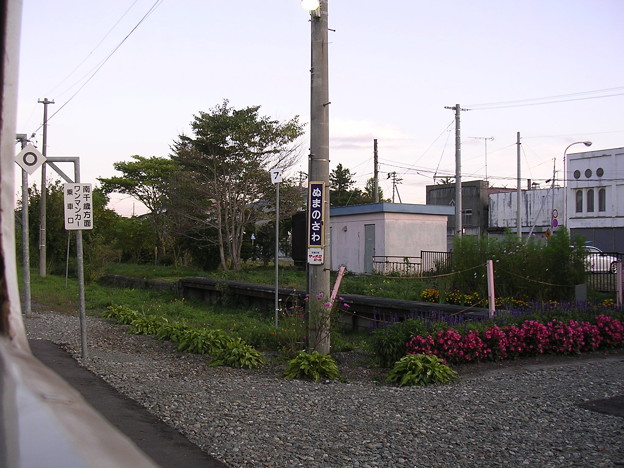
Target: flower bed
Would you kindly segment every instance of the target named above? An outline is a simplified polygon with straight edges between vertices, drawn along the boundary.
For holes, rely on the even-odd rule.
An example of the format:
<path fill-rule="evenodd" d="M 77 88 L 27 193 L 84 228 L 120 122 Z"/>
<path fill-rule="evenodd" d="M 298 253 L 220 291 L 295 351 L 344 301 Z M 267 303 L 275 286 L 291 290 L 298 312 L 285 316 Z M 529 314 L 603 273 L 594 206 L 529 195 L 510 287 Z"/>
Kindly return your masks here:
<path fill-rule="evenodd" d="M 624 322 L 605 315 L 598 315 L 594 323 L 572 320 L 567 321 L 553 320 L 544 323 L 534 320 L 527 320 L 519 325 L 511 325 L 500 328 L 494 325 L 484 331 L 470 330 L 463 334 L 453 329 L 442 330 L 433 335 L 413 337 L 407 344 L 407 354 L 424 354 L 435 355 L 451 363 L 462 363 L 489 360 L 497 360 L 548 353 L 557 354 L 573 354 L 607 348 L 624 347 Z"/>

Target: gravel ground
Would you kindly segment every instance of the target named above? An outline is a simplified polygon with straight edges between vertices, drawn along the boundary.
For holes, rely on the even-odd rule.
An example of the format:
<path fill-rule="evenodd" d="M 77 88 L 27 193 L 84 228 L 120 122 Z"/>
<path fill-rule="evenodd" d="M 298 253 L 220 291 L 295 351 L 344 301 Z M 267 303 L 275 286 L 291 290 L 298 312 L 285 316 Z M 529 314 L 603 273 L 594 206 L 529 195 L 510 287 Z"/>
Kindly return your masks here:
<path fill-rule="evenodd" d="M 576 405 L 581 402 L 624 395 L 624 353 L 515 362 L 510 364 L 473 365 L 460 368 L 461 383 L 440 387 L 396 388 L 376 381 L 379 371 L 364 369 L 348 352 L 338 358 L 347 381 L 315 383 L 281 379 L 283 365 L 275 364 L 253 371 L 208 366 L 204 357 L 178 353 L 173 344 L 124 333 L 126 328 L 94 317 L 88 317 L 89 358 L 81 360 L 78 317 L 42 310 L 25 319 L 28 338 L 47 339 L 63 345 L 83 365 L 178 430 L 211 455 L 232 467 L 517 467 L 603 467 L 624 466 L 624 418 L 590 411 Z"/>

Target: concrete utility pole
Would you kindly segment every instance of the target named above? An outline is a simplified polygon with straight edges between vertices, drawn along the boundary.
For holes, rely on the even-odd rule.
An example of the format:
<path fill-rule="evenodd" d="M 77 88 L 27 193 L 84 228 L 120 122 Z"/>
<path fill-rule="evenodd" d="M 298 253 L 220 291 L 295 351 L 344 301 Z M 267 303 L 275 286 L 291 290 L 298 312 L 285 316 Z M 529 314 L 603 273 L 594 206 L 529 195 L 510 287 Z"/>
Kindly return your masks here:
<path fill-rule="evenodd" d="M 521 222 L 522 218 L 522 201 L 521 178 L 521 151 L 520 132 L 517 132 L 517 196 L 517 231 L 518 239 L 521 240 L 522 238 L 522 226 Z"/>
<path fill-rule="evenodd" d="M 313 182 L 322 183 L 324 188 L 323 201 L 323 218 L 321 222 L 324 242 L 321 248 L 323 254 L 321 264 L 309 262 L 308 271 L 309 298 L 308 303 L 309 322 L 308 327 L 308 349 L 323 354 L 330 354 L 330 309 L 325 305 L 329 302 L 330 294 L 330 229 L 329 170 L 329 106 L 328 73 L 328 0 L 320 0 L 318 8 L 311 11 L 311 71 L 310 146 L 309 175 L 308 182 L 310 191 Z M 308 206 L 309 213 L 312 208 Z"/>
<path fill-rule="evenodd" d="M 39 273 L 41 277 L 45 277 L 47 273 L 46 271 L 47 267 L 46 234 L 46 226 L 47 222 L 46 217 L 47 188 L 46 173 L 46 164 L 44 163 L 41 167 L 41 185 L 40 208 L 40 219 L 39 242 Z M 54 104 L 54 100 L 42 99 L 38 100 L 38 103 L 44 104 L 43 127 L 42 155 L 47 158 L 47 135 L 48 107 L 49 104 Z"/>
<path fill-rule="evenodd" d="M 455 208 L 455 234 L 460 236 L 463 235 L 463 221 L 462 217 L 463 213 L 462 204 L 461 166 L 461 134 L 460 115 L 461 111 L 465 111 L 469 109 L 462 109 L 459 103 L 454 106 L 445 106 L 446 109 L 451 109 L 455 111 L 456 143 L 455 141 L 456 171 L 456 180 L 455 185 L 456 185 Z"/>
<path fill-rule="evenodd" d="M 378 146 L 377 139 L 374 139 L 374 171 L 373 202 L 378 204 L 379 200 L 379 190 L 378 167 Z"/>

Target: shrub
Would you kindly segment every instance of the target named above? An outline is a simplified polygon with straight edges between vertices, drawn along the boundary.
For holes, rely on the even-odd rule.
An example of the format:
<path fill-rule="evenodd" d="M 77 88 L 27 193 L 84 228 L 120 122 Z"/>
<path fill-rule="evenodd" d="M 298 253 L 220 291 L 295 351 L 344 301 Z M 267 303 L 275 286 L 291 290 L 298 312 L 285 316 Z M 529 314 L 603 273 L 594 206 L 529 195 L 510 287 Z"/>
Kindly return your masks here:
<path fill-rule="evenodd" d="M 335 360 L 330 355 L 323 355 L 315 351 L 308 353 L 301 350 L 296 357 L 289 362 L 284 375 L 286 379 L 311 379 L 317 382 L 322 378 L 333 380 L 340 378 L 340 374 Z"/>
<path fill-rule="evenodd" d="M 181 335 L 178 344 L 178 350 L 180 351 L 198 354 L 214 354 L 227 346 L 227 344 L 233 339 L 226 335 L 223 331 L 219 330 L 197 329 L 186 329 Z"/>
<path fill-rule="evenodd" d="M 264 363 L 262 354 L 251 346 L 247 344 L 240 338 L 236 338 L 226 343 L 224 347 L 215 352 L 214 359 L 211 364 L 214 366 L 226 366 L 230 367 L 251 369 L 261 367 Z"/>
<path fill-rule="evenodd" d="M 138 317 L 131 321 L 130 325 L 133 327 L 127 333 L 134 334 L 156 335 L 160 329 L 168 324 L 168 320 L 164 317 L 152 316 L 154 315 L 146 316 L 139 313 Z"/>
<path fill-rule="evenodd" d="M 401 386 L 425 385 L 434 384 L 446 384 L 459 379 L 457 373 L 449 367 L 438 357 L 432 355 L 420 354 L 411 354 L 405 356 L 396 362 L 394 366 L 387 376 L 385 381 L 395 383 Z"/>
<path fill-rule="evenodd" d="M 420 320 L 407 320 L 404 322 L 400 322 L 378 330 L 374 331 L 371 342 L 372 348 L 375 354 L 378 358 L 382 367 L 389 367 L 406 354 L 406 344 L 412 337 L 426 334 L 427 328 L 424 322 Z"/>
<path fill-rule="evenodd" d="M 130 325 L 133 321 L 139 317 L 139 312 L 128 307 L 123 305 L 118 305 L 116 306 L 111 306 L 107 307 L 105 311 L 102 312 L 101 316 L 105 318 L 109 318 L 114 320 L 118 323 L 124 325 Z"/>

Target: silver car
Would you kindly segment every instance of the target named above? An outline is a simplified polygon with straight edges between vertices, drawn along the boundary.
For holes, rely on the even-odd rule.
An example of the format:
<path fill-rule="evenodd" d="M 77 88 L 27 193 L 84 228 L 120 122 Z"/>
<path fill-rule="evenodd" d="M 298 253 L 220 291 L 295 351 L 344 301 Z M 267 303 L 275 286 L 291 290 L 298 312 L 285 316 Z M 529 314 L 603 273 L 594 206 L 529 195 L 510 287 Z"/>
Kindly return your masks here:
<path fill-rule="evenodd" d="M 605 253 L 596 247 L 592 246 L 586 246 L 584 247 L 586 254 L 586 267 L 589 272 L 599 272 L 616 273 L 616 263 L 619 258 Z"/>

